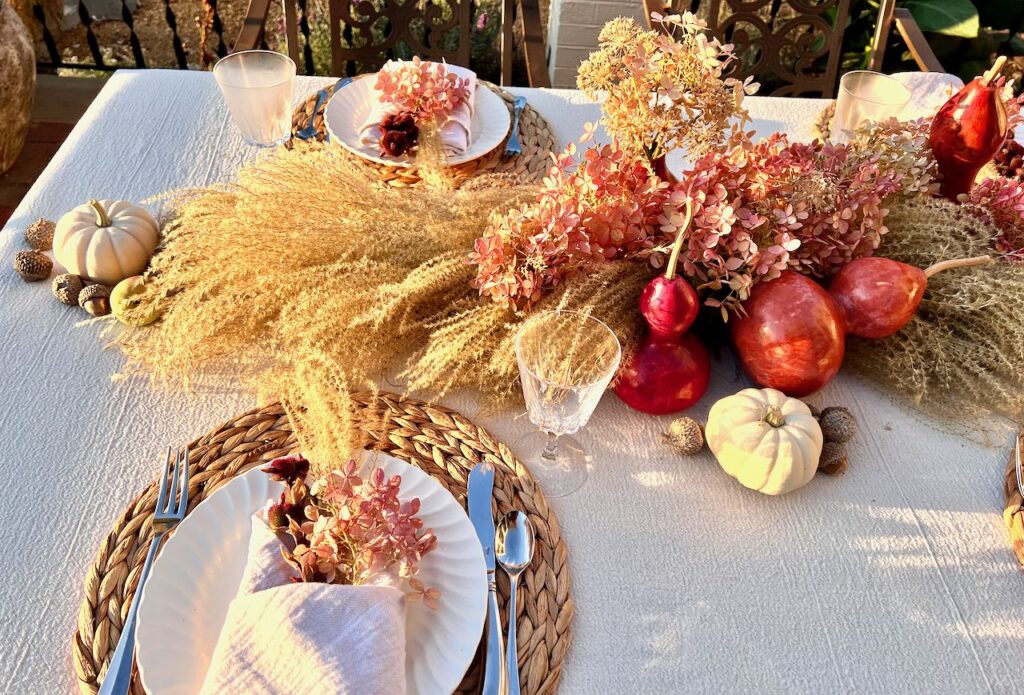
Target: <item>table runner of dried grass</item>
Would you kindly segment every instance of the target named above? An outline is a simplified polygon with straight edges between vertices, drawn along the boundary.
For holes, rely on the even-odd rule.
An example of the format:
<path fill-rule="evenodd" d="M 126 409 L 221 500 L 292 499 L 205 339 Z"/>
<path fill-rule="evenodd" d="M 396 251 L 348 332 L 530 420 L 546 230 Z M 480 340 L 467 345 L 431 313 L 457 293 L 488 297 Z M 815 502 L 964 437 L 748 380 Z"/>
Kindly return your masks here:
<path fill-rule="evenodd" d="M 472 177 L 483 174 L 507 174 L 524 183 L 540 182 L 551 167 L 551 155 L 558 146 L 547 122 L 537 111 L 528 104 L 521 113 L 519 136 L 522 151 L 520 155 L 508 158 L 503 157 L 507 136 L 497 148 L 481 158 L 447 169 L 454 183 L 461 184 Z M 420 181 L 419 172 L 413 167 L 400 167 L 383 165 L 349 154 L 353 160 L 360 162 L 380 180 L 392 186 L 414 185 Z M 317 101 L 317 93 L 313 92 L 293 111 L 292 134 L 308 125 Z M 328 99 L 323 104 L 314 116 L 315 140 L 323 142 L 327 137 L 323 113 Z M 503 99 L 511 115 L 515 97 L 498 86 L 484 81 L 480 82 Z M 335 87 L 329 86 L 326 91 L 331 95 Z M 292 146 L 293 141 L 289 141 L 288 146 Z"/>
<path fill-rule="evenodd" d="M 530 474 L 505 445 L 455 411 L 397 395 L 384 393 L 357 395 L 365 447 L 380 449 L 430 473 L 464 505 L 468 472 L 476 462 L 487 460 L 496 466 L 494 501 L 496 517 L 515 508 L 529 513 L 537 534 L 536 557 L 521 579 L 518 609 L 518 648 L 523 694 L 544 695 L 556 692 L 565 655 L 570 644 L 573 603 L 569 590 L 567 549 L 556 518 Z M 130 606 L 152 533 L 151 524 L 157 490 L 155 480 L 130 503 L 105 539 L 85 579 L 85 591 L 72 644 L 73 659 L 82 693 L 96 694 Z M 273 458 L 296 451 L 296 442 L 283 408 L 276 404 L 247 412 L 190 442 L 189 511 L 229 479 Z M 456 693 L 476 693 L 481 687 L 479 653 Z M 498 590 L 504 622 L 507 626 L 508 580 L 499 570 Z M 135 674 L 131 693 L 142 695 L 145 691 Z"/>

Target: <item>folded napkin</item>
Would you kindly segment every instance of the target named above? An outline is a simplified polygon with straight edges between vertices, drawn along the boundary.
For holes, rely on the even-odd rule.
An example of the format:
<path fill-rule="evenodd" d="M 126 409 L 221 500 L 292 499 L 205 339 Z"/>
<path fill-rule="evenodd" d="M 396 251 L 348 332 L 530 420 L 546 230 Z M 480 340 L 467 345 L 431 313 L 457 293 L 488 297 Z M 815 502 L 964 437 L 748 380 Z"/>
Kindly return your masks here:
<path fill-rule="evenodd" d="M 402 592 L 391 586 L 348 586 L 313 583 L 289 583 L 295 572 L 280 555 L 281 541 L 259 516 L 253 518 L 248 560 L 236 598 L 232 601 L 201 694 L 245 693 L 249 695 L 279 695 L 297 693 L 330 693 L 340 695 L 400 695 L 406 692 L 404 603 Z"/>
<path fill-rule="evenodd" d="M 444 155 L 448 157 L 457 156 L 466 152 L 472 140 L 472 119 L 475 108 L 475 90 L 478 82 L 475 73 L 470 70 L 458 66 L 446 65 L 447 70 L 467 81 L 468 93 L 467 99 L 450 113 L 440 129 L 439 136 Z M 369 113 L 360 129 L 360 143 L 365 146 L 376 146 L 381 136 L 379 124 L 387 116 L 397 111 L 395 105 L 381 102 L 379 91 L 375 87 L 371 89 L 372 103 Z M 388 61 L 381 70 L 392 69 L 400 65 L 400 61 Z"/>

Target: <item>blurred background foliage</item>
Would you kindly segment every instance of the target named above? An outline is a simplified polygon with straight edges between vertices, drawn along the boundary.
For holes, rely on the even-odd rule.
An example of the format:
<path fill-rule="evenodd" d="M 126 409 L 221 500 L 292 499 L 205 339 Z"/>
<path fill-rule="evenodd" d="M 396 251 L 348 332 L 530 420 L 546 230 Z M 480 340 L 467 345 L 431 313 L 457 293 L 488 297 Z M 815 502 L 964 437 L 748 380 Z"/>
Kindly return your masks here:
<path fill-rule="evenodd" d="M 1005 55 L 1010 59 L 1004 73 L 1015 78 L 1015 89 L 1020 92 L 1024 66 L 1024 0 L 901 0 L 897 0 L 897 7 L 904 7 L 912 13 L 946 72 L 958 75 L 966 82 L 989 68 L 997 55 Z M 850 23 L 844 37 L 843 54 L 843 71 L 866 68 L 873 34 L 879 11 L 878 0 L 852 0 L 850 10 Z M 884 73 L 917 69 L 897 32 L 893 31 L 885 55 Z"/>

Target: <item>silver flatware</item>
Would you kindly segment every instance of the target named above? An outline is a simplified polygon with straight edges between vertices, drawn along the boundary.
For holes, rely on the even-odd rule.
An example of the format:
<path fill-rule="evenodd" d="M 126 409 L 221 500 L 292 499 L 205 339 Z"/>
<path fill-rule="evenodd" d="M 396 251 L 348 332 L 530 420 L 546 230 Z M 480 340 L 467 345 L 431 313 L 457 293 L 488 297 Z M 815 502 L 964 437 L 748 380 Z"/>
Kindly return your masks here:
<path fill-rule="evenodd" d="M 521 95 L 514 98 L 513 107 L 513 120 L 511 133 L 507 142 L 503 157 L 507 159 L 521 154 L 521 146 L 519 138 L 519 128 L 520 118 L 523 110 L 527 104 L 527 99 Z"/>
<path fill-rule="evenodd" d="M 1018 490 L 1024 498 L 1024 469 L 1024 462 L 1022 462 L 1022 449 L 1024 449 L 1024 430 L 1015 438 L 1015 466 Z"/>
<path fill-rule="evenodd" d="M 508 695 L 520 695 L 520 690 L 516 636 L 516 608 L 519 577 L 531 563 L 534 552 L 534 530 L 527 514 L 520 511 L 514 511 L 505 515 L 499 522 L 495 537 L 495 549 L 497 561 L 509 577 L 510 583 L 510 598 L 508 608 L 509 623 L 507 632 L 506 663 L 508 675 Z"/>
<path fill-rule="evenodd" d="M 491 503 L 495 470 L 492 464 L 480 463 L 471 470 L 468 481 L 468 515 L 476 531 L 482 547 L 487 574 L 488 592 L 488 613 L 486 633 L 486 657 L 482 695 L 505 695 L 507 686 L 507 676 L 502 656 L 503 649 L 500 616 L 497 599 L 495 577 L 496 564 L 494 547 L 495 527 L 491 509 Z"/>
<path fill-rule="evenodd" d="M 183 519 L 187 511 L 189 471 L 188 452 L 175 452 L 169 448 L 166 461 L 163 467 L 152 524 L 154 532 L 129 611 L 123 626 L 118 643 L 99 691 L 99 695 L 120 695 L 129 693 L 133 666 L 136 619 L 140 599 L 154 559 L 163 537 Z"/>
<path fill-rule="evenodd" d="M 328 96 L 328 88 L 318 90 L 316 103 L 307 126 L 296 132 L 295 136 L 301 140 L 307 140 L 315 138 L 316 130 L 314 125 L 316 117 Z M 352 81 L 352 77 L 341 78 L 335 85 L 331 93 L 332 95 Z"/>

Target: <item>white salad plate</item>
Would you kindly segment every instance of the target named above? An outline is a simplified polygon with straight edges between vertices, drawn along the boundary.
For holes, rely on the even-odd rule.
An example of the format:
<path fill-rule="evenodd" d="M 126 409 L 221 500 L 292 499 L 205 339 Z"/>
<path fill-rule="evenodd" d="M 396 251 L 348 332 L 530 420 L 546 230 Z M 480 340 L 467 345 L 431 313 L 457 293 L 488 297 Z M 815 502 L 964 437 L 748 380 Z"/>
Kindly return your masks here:
<path fill-rule="evenodd" d="M 147 692 L 162 695 L 193 695 L 201 689 L 230 604 L 236 594 L 246 562 L 252 515 L 279 498 L 284 486 L 256 468 L 233 479 L 196 507 L 176 529 L 155 561 L 139 607 L 136 641 L 136 658 L 142 683 Z M 409 695 L 450 693 L 459 685 L 476 652 L 486 617 L 486 572 L 481 546 L 470 520 L 457 500 L 430 476 L 418 468 L 384 454 L 363 452 L 360 471 L 364 474 L 373 466 L 382 467 L 388 475 L 402 475 L 400 499 L 420 498 L 424 528 L 432 528 L 438 539 L 437 547 L 421 560 L 419 579 L 442 592 L 437 610 L 432 610 L 421 601 L 406 605 L 406 675 Z"/>
<path fill-rule="evenodd" d="M 383 156 L 376 144 L 366 145 L 361 142 L 360 131 L 366 121 L 377 98 L 374 86 L 376 79 L 374 73 L 348 83 L 332 95 L 324 111 L 324 122 L 331 139 L 362 158 L 384 165 L 400 167 L 410 167 L 415 165 L 415 158 Z M 478 82 L 475 91 L 475 104 L 472 120 L 470 145 L 463 154 L 446 158 L 446 164 L 450 166 L 460 165 L 480 158 L 490 153 L 500 146 L 509 132 L 511 121 L 509 111 L 503 99 L 483 83 Z M 448 66 L 449 70 L 459 74 L 469 71 L 457 66 Z"/>

